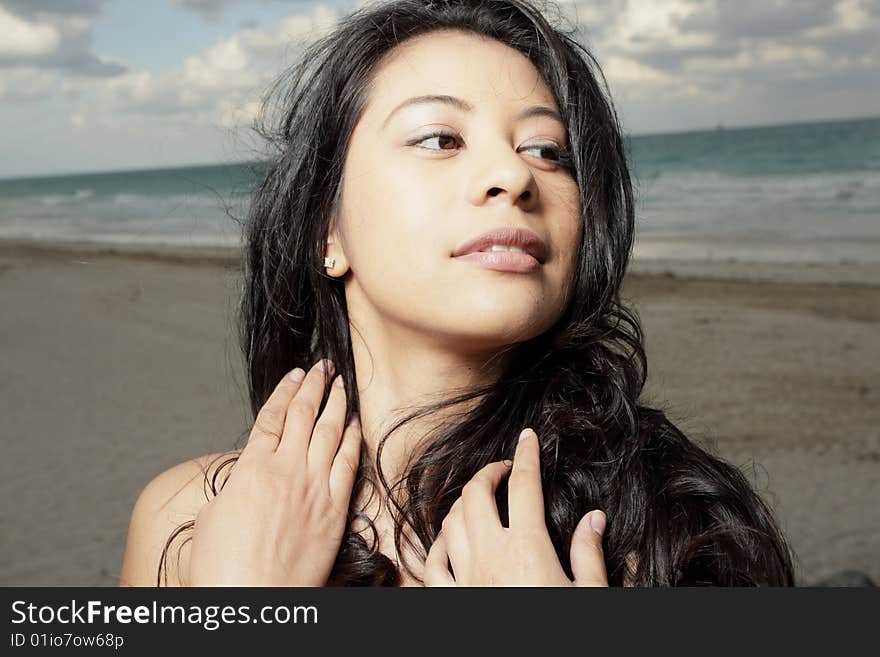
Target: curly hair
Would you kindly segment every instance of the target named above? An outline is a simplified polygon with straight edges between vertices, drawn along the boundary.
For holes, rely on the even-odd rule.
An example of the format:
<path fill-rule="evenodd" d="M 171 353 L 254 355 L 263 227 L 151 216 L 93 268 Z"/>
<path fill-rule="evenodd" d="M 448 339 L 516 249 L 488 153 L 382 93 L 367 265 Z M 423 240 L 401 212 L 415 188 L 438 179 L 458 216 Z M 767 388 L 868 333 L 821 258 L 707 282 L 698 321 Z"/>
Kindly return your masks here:
<path fill-rule="evenodd" d="M 551 24 L 545 14 L 554 6 L 522 0 L 398 0 L 363 7 L 345 16 L 332 32 L 309 44 L 298 63 L 277 80 L 267 94 L 255 127 L 272 150 L 264 176 L 255 190 L 245 226 L 244 282 L 238 320 L 251 408 L 254 418 L 281 377 L 295 366 L 331 357 L 345 381 L 349 417 L 360 410 L 345 295 L 341 282 L 323 273 L 322 250 L 339 205 L 346 148 L 367 99 L 378 60 L 404 40 L 436 30 L 456 30 L 500 41 L 526 56 L 543 78 L 560 107 L 571 143 L 571 172 L 578 184 L 583 228 L 569 302 L 555 325 L 537 337 L 505 348 L 505 366 L 496 381 L 417 410 L 395 424 L 379 441 L 378 451 L 393 432 L 414 419 L 467 402 L 467 409 L 438 424 L 398 480 L 390 483 L 363 451 L 353 490 L 383 487 L 393 508 L 394 540 L 399 552 L 405 523 L 411 526 L 421 545 L 409 544 L 424 558 L 463 486 L 486 463 L 512 457 L 518 432 L 532 426 L 539 436 L 546 526 L 563 568 L 572 577 L 569 551 L 573 530 L 585 512 L 598 507 L 608 515 L 602 546 L 610 585 L 794 585 L 791 553 L 772 513 L 739 470 L 693 443 L 659 410 L 639 403 L 648 370 L 638 314 L 621 303 L 620 291 L 634 241 L 634 194 L 618 117 L 596 58 L 567 29 Z M 371 545 L 358 533 L 347 528 L 327 585 L 400 585 L 399 567 L 377 549 L 378 534 L 371 518 L 352 504 L 348 519 L 365 518 L 374 535 Z M 507 523 L 506 482 L 495 494 L 501 521 Z M 193 522 L 181 525 L 167 542 L 159 569 L 159 580 L 171 541 Z M 209 488 L 218 493 L 216 473 Z"/>

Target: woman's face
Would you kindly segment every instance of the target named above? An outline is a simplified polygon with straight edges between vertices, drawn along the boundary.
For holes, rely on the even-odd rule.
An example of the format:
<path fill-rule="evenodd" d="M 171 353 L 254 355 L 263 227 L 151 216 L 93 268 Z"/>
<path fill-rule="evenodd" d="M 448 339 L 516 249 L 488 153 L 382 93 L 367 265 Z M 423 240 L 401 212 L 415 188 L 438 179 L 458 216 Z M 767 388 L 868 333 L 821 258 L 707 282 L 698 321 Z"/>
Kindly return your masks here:
<path fill-rule="evenodd" d="M 578 187 L 571 173 L 556 161 L 568 146 L 565 125 L 551 114 L 559 112 L 549 88 L 526 57 L 499 42 L 451 30 L 419 36 L 395 48 L 379 65 L 364 113 L 355 127 L 346 156 L 339 224 L 331 233 L 332 244 L 327 251 L 338 259 L 333 275 L 346 271 L 345 288 L 350 315 L 355 324 L 371 317 L 423 334 L 462 351 L 486 350 L 522 341 L 543 333 L 557 320 L 567 303 L 581 234 Z M 539 262 L 519 253 L 500 253 L 455 257 L 457 249 L 471 239 L 497 228 L 527 229 L 539 237 L 545 251 Z M 448 102 L 405 102 L 422 95 L 448 96 Z M 533 107 L 546 108 L 523 118 L 520 114 Z M 515 271 L 498 269 L 506 260 Z"/>

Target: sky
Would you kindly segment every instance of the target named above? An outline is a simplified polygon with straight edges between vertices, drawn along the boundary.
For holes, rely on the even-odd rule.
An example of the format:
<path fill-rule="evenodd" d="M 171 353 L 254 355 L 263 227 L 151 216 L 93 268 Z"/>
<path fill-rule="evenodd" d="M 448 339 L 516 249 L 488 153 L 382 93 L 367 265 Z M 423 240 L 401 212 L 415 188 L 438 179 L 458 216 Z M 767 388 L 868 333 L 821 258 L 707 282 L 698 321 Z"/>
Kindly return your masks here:
<path fill-rule="evenodd" d="M 149 0 L 0 0 L 0 178 L 252 160 L 255 138 L 249 129 L 261 95 L 275 76 L 292 64 L 301 45 L 331 29 L 348 11 L 375 0 Z M 880 115 L 880 0 L 554 0 L 560 12 L 549 17 L 567 28 L 576 28 L 579 40 L 593 52 L 602 67 L 626 133 L 638 134 L 861 117 Z"/>

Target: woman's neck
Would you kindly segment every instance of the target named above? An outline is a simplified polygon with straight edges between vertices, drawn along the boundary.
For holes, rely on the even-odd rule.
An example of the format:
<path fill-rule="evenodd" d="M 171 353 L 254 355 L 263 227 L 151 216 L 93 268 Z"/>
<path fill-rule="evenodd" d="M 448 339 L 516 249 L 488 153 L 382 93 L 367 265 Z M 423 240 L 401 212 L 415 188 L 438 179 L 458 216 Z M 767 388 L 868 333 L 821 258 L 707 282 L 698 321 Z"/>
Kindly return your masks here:
<path fill-rule="evenodd" d="M 389 322 L 365 322 L 361 318 L 351 330 L 363 440 L 375 468 L 378 444 L 393 426 L 421 406 L 436 403 L 488 383 L 499 375 L 500 360 L 490 352 L 473 350 L 452 349 L 449 343 L 455 344 L 454 340 L 444 341 Z M 446 417 L 466 411 L 476 400 L 470 400 L 411 420 L 392 433 L 382 447 L 382 471 L 388 483 L 393 483 L 402 475 L 409 458 L 424 447 L 424 440 Z"/>

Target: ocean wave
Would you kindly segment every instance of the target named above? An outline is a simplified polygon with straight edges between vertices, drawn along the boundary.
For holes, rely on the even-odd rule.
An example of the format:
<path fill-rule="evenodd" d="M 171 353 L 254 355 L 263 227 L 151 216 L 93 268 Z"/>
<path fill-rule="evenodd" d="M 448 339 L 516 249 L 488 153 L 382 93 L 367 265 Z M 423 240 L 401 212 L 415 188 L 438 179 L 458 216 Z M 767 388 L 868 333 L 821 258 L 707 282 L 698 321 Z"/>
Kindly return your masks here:
<path fill-rule="evenodd" d="M 155 208 L 157 204 L 168 207 L 175 206 L 181 206 L 203 208 L 225 207 L 231 204 L 240 204 L 244 199 L 244 195 L 231 195 L 221 196 L 211 193 L 187 193 L 158 195 L 154 194 L 118 193 L 110 196 L 110 201 L 113 205 L 127 207 L 148 207 Z"/>
<path fill-rule="evenodd" d="M 852 173 L 827 173 L 792 176 L 734 176 L 711 172 L 677 172 L 661 175 L 648 180 L 634 180 L 640 202 L 646 206 L 669 208 L 702 208 L 791 207 L 880 213 L 880 171 L 863 171 Z"/>
<path fill-rule="evenodd" d="M 74 202 L 87 201 L 95 196 L 95 190 L 91 188 L 83 188 L 75 190 L 73 193 L 65 194 L 50 194 L 42 195 L 38 197 L 40 203 L 47 206 L 54 206 Z"/>

